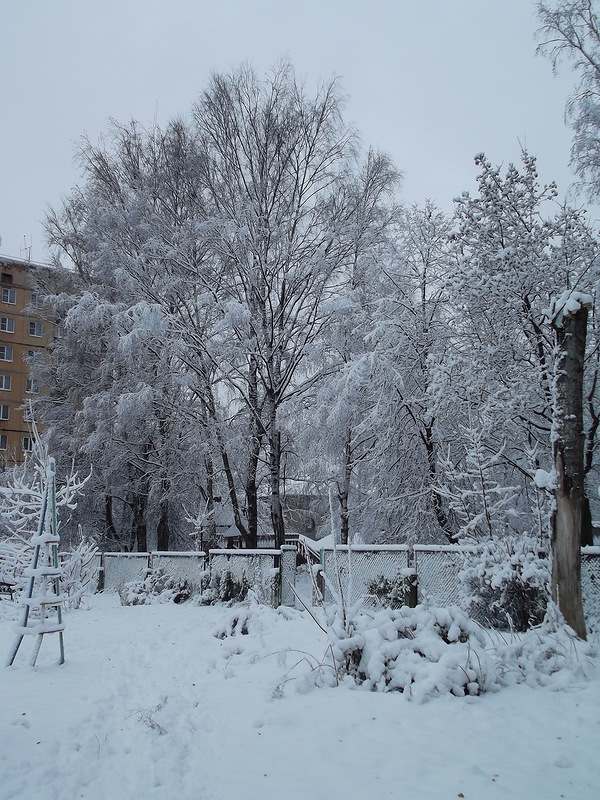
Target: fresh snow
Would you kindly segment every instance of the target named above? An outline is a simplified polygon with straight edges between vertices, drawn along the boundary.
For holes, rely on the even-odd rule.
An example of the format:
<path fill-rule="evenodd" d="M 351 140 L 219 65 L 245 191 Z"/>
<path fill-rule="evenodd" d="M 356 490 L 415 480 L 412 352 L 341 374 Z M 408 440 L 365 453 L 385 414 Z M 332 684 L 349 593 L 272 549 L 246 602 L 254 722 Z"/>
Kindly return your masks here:
<path fill-rule="evenodd" d="M 593 297 L 589 294 L 572 290 L 565 290 L 558 299 L 553 299 L 550 307 L 544 310 L 543 314 L 557 327 L 562 327 L 563 320 L 571 314 L 575 314 L 583 307 L 591 307 L 593 304 Z"/>
<path fill-rule="evenodd" d="M 582 656 L 582 669 L 567 670 L 547 685 L 515 684 L 478 697 L 442 696 L 419 704 L 398 693 L 371 692 L 346 681 L 338 687 L 315 688 L 309 679 L 317 663 L 329 664 L 328 640 L 307 611 L 251 605 L 202 607 L 193 603 L 122 606 L 116 593 L 90 597 L 89 608 L 66 611 L 66 664 L 58 667 L 58 636 L 46 635 L 36 668 L 27 665 L 33 642 L 26 636 L 14 666 L 3 669 L 0 685 L 0 796 L 5 800 L 126 799 L 229 800 L 236 798 L 280 797 L 289 800 L 336 800 L 340 798 L 413 798 L 419 800 L 463 797 L 474 800 L 596 798 L 598 790 L 597 752 L 600 715 L 600 661 Z M 8 600 L 0 600 L 0 653 L 9 653 L 22 608 Z"/>

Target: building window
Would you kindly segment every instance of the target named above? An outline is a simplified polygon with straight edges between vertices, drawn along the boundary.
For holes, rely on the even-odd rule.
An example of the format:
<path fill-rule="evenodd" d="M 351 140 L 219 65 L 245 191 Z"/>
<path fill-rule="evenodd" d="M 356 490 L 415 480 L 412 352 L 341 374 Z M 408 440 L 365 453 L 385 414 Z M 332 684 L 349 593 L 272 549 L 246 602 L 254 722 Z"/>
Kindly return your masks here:
<path fill-rule="evenodd" d="M 24 408 L 23 415 L 23 419 L 25 423 L 37 422 L 37 419 L 35 410 L 30 403 Z"/>
<path fill-rule="evenodd" d="M 0 375 L 0 390 L 11 391 L 11 375 Z"/>
<path fill-rule="evenodd" d="M 4 283 L 11 283 L 13 282 L 13 278 L 12 274 L 8 273 L 2 273 L 1 276 L 1 281 Z"/>
<path fill-rule="evenodd" d="M 8 405 L 0 405 L 0 420 L 9 420 L 10 414 L 10 406 Z"/>
<path fill-rule="evenodd" d="M 14 319 L 7 317 L 0 317 L 0 331 L 8 333 L 14 333 Z"/>
<path fill-rule="evenodd" d="M 16 290 L 2 287 L 2 303 L 12 304 L 12 305 L 16 304 Z"/>
<path fill-rule="evenodd" d="M 23 452 L 32 452 L 33 450 L 33 438 L 31 437 L 23 437 L 22 442 L 22 446 Z"/>
<path fill-rule="evenodd" d="M 26 377 L 25 389 L 26 393 L 32 393 L 36 392 L 36 385 L 34 379 L 30 377 L 28 377 L 27 379 Z M 7 377 L 11 377 L 9 376 L 4 376 Z"/>
<path fill-rule="evenodd" d="M 43 333 L 43 324 L 40 322 L 29 322 L 29 335 L 31 336 L 42 337 Z"/>
<path fill-rule="evenodd" d="M 1 345 L 0 348 L 0 361 L 4 361 L 13 362 L 13 349 L 11 346 L 7 346 Z"/>
<path fill-rule="evenodd" d="M 0 435 L 0 450 L 7 450 L 7 435 Z"/>
<path fill-rule="evenodd" d="M 31 308 L 40 309 L 43 305 L 43 299 L 39 294 L 32 292 L 31 295 L 30 304 L 29 304 Z"/>

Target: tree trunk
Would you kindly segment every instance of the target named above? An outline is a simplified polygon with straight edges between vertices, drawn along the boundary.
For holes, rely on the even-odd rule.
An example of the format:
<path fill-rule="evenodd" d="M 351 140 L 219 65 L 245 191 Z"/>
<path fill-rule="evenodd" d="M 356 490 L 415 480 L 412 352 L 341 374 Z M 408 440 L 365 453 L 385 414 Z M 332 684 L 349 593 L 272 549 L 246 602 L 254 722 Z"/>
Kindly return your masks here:
<path fill-rule="evenodd" d="M 131 535 L 131 551 L 133 552 L 134 548 L 139 552 L 147 552 L 147 536 L 146 513 L 146 508 L 147 498 L 138 493 L 134 496 L 133 507 L 133 515 Z"/>
<path fill-rule="evenodd" d="M 167 499 L 163 499 L 160 504 L 160 514 L 157 529 L 157 551 L 168 551 L 169 549 L 170 534 L 169 519 L 169 504 Z"/>
<path fill-rule="evenodd" d="M 113 515 L 113 498 L 109 491 L 105 495 L 105 536 L 110 542 L 114 544 L 118 542 L 119 538 L 114 522 Z"/>
<path fill-rule="evenodd" d="M 552 520 L 552 546 L 553 554 L 552 577 L 552 598 L 558 605 L 566 621 L 581 638 L 586 639 L 586 632 L 581 593 L 581 536 L 584 501 L 584 448 L 582 392 L 583 386 L 583 368 L 588 314 L 587 307 L 583 306 L 574 312 L 562 314 L 554 325 L 558 347 L 556 370 L 556 393 L 554 415 L 554 459 L 556 475 L 555 500 L 556 506 Z"/>
<path fill-rule="evenodd" d="M 260 449 L 260 442 L 256 438 L 252 443 L 248 461 L 245 488 L 245 494 L 246 512 L 248 527 L 248 547 L 257 547 L 258 537 L 258 493 L 256 481 Z"/>
<path fill-rule="evenodd" d="M 278 431 L 274 436 L 275 441 L 271 443 L 270 454 L 270 477 L 271 499 L 271 517 L 275 540 L 275 547 L 279 548 L 285 544 L 285 526 L 283 516 L 283 510 L 280 491 L 280 435 Z"/>
<path fill-rule="evenodd" d="M 419 433 L 425 448 L 427 456 L 429 485 L 431 488 L 432 505 L 437 523 L 448 540 L 450 544 L 456 544 L 457 538 L 455 533 L 451 528 L 448 518 L 443 507 L 441 495 L 436 491 L 437 474 L 436 447 L 433 432 L 433 422 L 423 426 Z"/>
<path fill-rule="evenodd" d="M 348 544 L 349 534 L 349 510 L 348 503 L 352 471 L 351 432 L 349 429 L 346 434 L 346 438 L 344 450 L 344 467 L 342 483 L 338 485 L 338 498 L 340 505 L 340 544 Z"/>
<path fill-rule="evenodd" d="M 250 410 L 249 433 L 249 451 L 246 474 L 245 487 L 245 501 L 249 542 L 246 547 L 257 547 L 258 537 L 258 499 L 257 476 L 262 437 L 260 430 L 260 411 L 258 397 L 258 383 L 256 359 L 250 356 L 248 379 L 248 401 Z"/>
<path fill-rule="evenodd" d="M 271 518 L 275 541 L 275 548 L 279 548 L 285 544 L 285 529 L 280 491 L 281 459 L 281 444 L 280 433 L 277 429 L 277 409 L 274 397 L 270 398 L 269 409 L 269 469 L 271 500 Z"/>

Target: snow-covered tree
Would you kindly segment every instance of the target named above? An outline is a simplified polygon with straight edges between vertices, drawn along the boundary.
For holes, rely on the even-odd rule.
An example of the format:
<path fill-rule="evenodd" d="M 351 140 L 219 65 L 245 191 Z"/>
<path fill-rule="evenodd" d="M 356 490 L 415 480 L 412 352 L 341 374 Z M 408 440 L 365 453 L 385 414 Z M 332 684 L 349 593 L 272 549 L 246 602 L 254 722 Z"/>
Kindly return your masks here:
<path fill-rule="evenodd" d="M 342 121 L 342 98 L 335 81 L 324 85 L 310 98 L 286 63 L 263 81 L 247 66 L 226 75 L 215 74 L 194 109 L 192 123 L 173 122 L 165 129 L 114 125 L 109 137 L 95 145 L 84 140 L 79 156 L 85 181 L 47 222 L 50 240 L 75 263 L 81 284 L 71 298 L 55 300 L 66 312 L 67 344 L 54 346 L 54 368 L 65 373 L 64 357 L 76 355 L 77 338 L 90 343 L 92 372 L 86 358 L 82 375 L 72 377 L 66 403 L 75 407 L 71 423 L 82 432 L 78 450 L 103 461 L 107 521 L 115 502 L 126 507 L 140 547 L 143 542 L 144 516 L 152 503 L 165 520 L 168 500 L 182 483 L 209 512 L 215 495 L 228 497 L 236 525 L 248 546 L 256 546 L 259 498 L 267 485 L 275 542 L 283 542 L 282 468 L 290 438 L 282 423 L 292 408 L 311 392 L 332 363 L 326 352 L 326 332 L 337 311 L 340 289 L 354 257 L 376 247 L 374 208 L 396 179 L 387 159 L 371 153 L 360 177 L 356 136 Z M 45 402 L 47 416 L 54 414 L 52 391 Z M 178 467 L 187 472 L 188 480 L 172 480 Z M 53 392 L 65 394 L 55 379 Z M 93 392 L 78 391 L 86 383 Z"/>
<path fill-rule="evenodd" d="M 457 419 L 465 431 L 472 426 L 471 410 L 475 408 L 482 433 L 480 444 L 492 456 L 499 454 L 497 486 L 520 486 L 520 500 L 510 509 L 513 525 L 520 514 L 529 515 L 531 507 L 531 483 L 536 467 L 550 459 L 550 434 L 552 421 L 553 339 L 544 321 L 544 312 L 553 293 L 563 285 L 593 284 L 596 266 L 597 243 L 579 214 L 554 205 L 555 186 L 539 187 L 535 159 L 523 152 L 521 169 L 511 164 L 504 175 L 482 155 L 475 160 L 480 168 L 477 196 L 463 195 L 457 200 L 453 241 L 454 270 L 447 284 L 450 301 L 448 323 L 451 332 L 443 357 L 436 367 L 433 391 L 438 417 L 455 418 L 454 429 L 458 434 Z M 456 465 L 463 449 L 460 433 L 451 447 L 451 461 Z"/>
<path fill-rule="evenodd" d="M 333 312 L 330 302 L 336 279 L 346 257 L 342 226 L 348 213 L 344 205 L 334 202 L 335 194 L 341 190 L 354 154 L 355 136 L 341 120 L 341 95 L 334 81 L 325 85 L 310 99 L 288 64 L 282 64 L 267 81 L 261 81 L 250 67 L 243 67 L 229 75 L 215 75 L 193 111 L 203 158 L 201 162 L 202 179 L 211 208 L 213 228 L 210 245 L 223 272 L 227 275 L 222 301 L 225 313 L 223 323 L 230 345 L 220 351 L 218 367 L 232 395 L 232 403 L 239 402 L 248 416 L 248 452 L 252 460 L 247 471 L 246 496 L 249 525 L 255 525 L 255 476 L 262 448 L 266 453 L 271 516 L 276 545 L 285 541 L 281 494 L 282 432 L 279 418 L 283 404 L 305 392 L 313 384 L 318 367 L 307 359 Z"/>
<path fill-rule="evenodd" d="M 63 209 L 50 215 L 47 225 L 51 242 L 76 261 L 80 281 L 69 293 L 52 298 L 64 333 L 55 343 L 44 383 L 52 387 L 41 400 L 49 436 L 67 448 L 73 435 L 78 457 L 85 457 L 95 464 L 103 524 L 100 533 L 109 547 L 146 550 L 150 508 L 152 533 L 161 549 L 169 547 L 173 500 L 202 480 L 204 473 L 198 432 L 189 412 L 192 394 L 181 354 L 180 339 L 168 309 L 176 308 L 174 262 L 188 254 L 182 271 L 193 274 L 193 261 L 189 254 L 194 229 L 188 218 L 195 198 L 185 183 L 189 149 L 184 130 L 175 122 L 163 132 L 156 129 L 144 133 L 134 124 L 114 127 L 111 145 L 83 143 L 80 155 L 87 183 L 65 202 Z M 173 251 L 171 260 L 159 257 L 167 246 Z"/>
<path fill-rule="evenodd" d="M 327 327 L 322 336 L 325 378 L 320 384 L 313 400 L 319 435 L 315 436 L 315 429 L 303 419 L 304 435 L 300 437 L 313 459 L 304 458 L 305 468 L 325 486 L 332 482 L 340 508 L 340 537 L 342 544 L 348 541 L 353 516 L 353 533 L 363 536 L 362 525 L 369 500 L 368 481 L 362 481 L 372 468 L 370 456 L 378 432 L 369 421 L 376 399 L 372 390 L 373 375 L 372 342 L 367 341 L 373 331 L 375 311 L 380 298 L 384 279 L 383 264 L 388 261 L 400 212 L 394 203 L 394 191 L 400 177 L 386 155 L 370 150 L 358 174 L 348 178 L 334 200 L 340 235 L 345 241 L 346 259 L 336 284 L 335 306 Z M 321 430 L 327 430 L 327 437 L 320 435 Z"/>
<path fill-rule="evenodd" d="M 441 533 L 450 539 L 453 534 L 445 511 L 435 488 L 437 484 L 437 465 L 441 442 L 439 422 L 431 394 L 433 371 L 445 352 L 448 335 L 448 322 L 446 282 L 450 265 L 448 250 L 450 221 L 433 203 L 428 201 L 421 207 L 415 206 L 404 211 L 397 232 L 395 251 L 384 269 L 384 281 L 374 317 L 374 328 L 368 340 L 372 343 L 375 378 L 372 386 L 377 398 L 372 424 L 377 427 L 379 447 L 372 452 L 373 467 L 377 475 L 377 483 L 384 488 L 390 519 L 382 527 L 406 538 L 430 541 Z"/>
<path fill-rule="evenodd" d="M 573 131 L 572 162 L 589 196 L 596 201 L 600 196 L 600 21 L 596 0 L 553 0 L 538 3 L 538 15 L 542 26 L 538 31 L 539 45 L 537 50 L 547 56 L 556 71 L 562 61 L 569 63 L 577 79 L 575 89 L 566 106 L 566 118 Z"/>

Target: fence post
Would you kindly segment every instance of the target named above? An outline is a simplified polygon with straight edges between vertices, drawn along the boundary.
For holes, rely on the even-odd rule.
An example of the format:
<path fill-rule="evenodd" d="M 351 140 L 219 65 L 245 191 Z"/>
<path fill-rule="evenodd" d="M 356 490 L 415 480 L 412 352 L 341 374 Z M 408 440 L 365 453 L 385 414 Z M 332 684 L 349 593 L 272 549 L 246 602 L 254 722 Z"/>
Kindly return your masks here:
<path fill-rule="evenodd" d="M 283 545 L 281 548 L 280 573 L 280 605 L 287 606 L 295 606 L 295 601 L 296 558 L 297 554 L 296 546 L 291 545 Z"/>
<path fill-rule="evenodd" d="M 415 608 L 417 604 L 417 588 L 418 578 L 416 569 L 412 568 L 405 569 L 403 585 L 403 603 L 410 608 Z"/>

